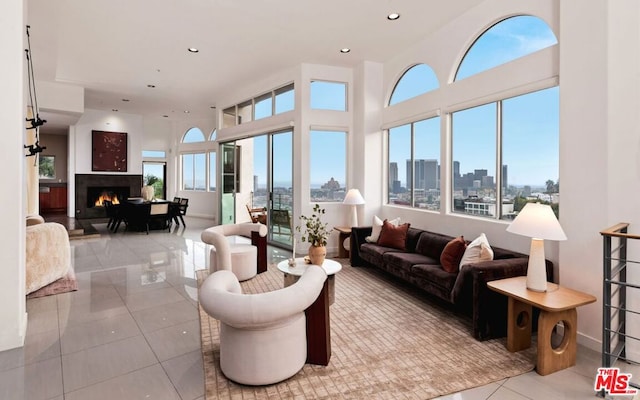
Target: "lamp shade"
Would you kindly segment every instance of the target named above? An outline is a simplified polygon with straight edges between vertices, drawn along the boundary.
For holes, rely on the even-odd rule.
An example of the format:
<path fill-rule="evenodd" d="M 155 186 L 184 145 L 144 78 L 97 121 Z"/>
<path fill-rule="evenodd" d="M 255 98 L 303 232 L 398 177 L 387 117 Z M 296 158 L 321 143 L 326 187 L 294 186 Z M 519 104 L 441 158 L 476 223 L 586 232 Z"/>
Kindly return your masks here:
<path fill-rule="evenodd" d="M 533 238 L 548 240 L 566 240 L 567 238 L 550 206 L 537 203 L 527 203 L 507 229 L 508 232 Z"/>
<path fill-rule="evenodd" d="M 347 193 L 344 199 L 343 204 L 350 205 L 360 205 L 365 204 L 365 201 L 358 189 L 350 189 Z"/>

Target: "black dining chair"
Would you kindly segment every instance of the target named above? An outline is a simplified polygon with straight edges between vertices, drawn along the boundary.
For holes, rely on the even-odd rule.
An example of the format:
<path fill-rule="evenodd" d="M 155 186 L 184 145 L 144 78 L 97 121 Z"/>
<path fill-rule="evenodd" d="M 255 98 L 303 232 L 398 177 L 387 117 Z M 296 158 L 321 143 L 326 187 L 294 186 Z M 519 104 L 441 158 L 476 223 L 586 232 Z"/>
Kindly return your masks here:
<path fill-rule="evenodd" d="M 187 211 L 189 198 L 181 198 L 179 204 L 177 212 L 178 212 L 177 216 L 180 220 L 181 221 L 183 226 L 186 227 L 186 225 L 184 222 L 183 216 L 185 216 Z M 176 219 L 176 224 L 178 224 L 177 220 Z"/>

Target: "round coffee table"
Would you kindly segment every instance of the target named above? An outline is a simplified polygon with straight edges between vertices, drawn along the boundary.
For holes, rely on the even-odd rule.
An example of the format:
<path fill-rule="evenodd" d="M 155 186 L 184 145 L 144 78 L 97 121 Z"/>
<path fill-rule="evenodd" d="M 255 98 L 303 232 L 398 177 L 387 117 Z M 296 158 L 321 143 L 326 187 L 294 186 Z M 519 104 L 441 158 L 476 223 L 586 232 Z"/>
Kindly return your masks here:
<path fill-rule="evenodd" d="M 307 268 L 318 268 L 318 265 L 307 264 L 304 258 L 295 258 L 295 266 L 290 266 L 288 260 L 284 260 L 277 264 L 277 268 L 284 273 L 284 287 L 289 286 L 297 281 L 301 275 L 305 272 Z M 339 272 L 342 268 L 342 265 L 338 262 L 330 259 L 326 259 L 321 267 L 326 271 L 329 291 L 329 304 L 333 304 L 335 299 L 335 274 Z"/>

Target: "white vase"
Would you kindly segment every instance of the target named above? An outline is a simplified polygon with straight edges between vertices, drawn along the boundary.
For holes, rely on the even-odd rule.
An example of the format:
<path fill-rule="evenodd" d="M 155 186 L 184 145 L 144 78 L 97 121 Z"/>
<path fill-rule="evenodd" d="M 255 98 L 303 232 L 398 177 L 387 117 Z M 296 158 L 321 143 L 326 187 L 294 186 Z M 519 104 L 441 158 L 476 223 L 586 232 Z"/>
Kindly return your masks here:
<path fill-rule="evenodd" d="M 153 199 L 155 191 L 153 186 L 150 186 L 146 185 L 148 186 L 143 186 L 141 191 L 142 197 L 144 201 L 150 201 Z"/>

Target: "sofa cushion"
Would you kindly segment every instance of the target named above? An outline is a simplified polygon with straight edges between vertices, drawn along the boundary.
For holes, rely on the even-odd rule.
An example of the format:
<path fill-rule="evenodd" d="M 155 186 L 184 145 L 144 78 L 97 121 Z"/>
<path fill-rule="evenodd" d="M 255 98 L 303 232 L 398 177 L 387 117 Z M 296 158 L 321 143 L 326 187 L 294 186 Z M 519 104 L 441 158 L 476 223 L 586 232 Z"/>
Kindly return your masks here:
<path fill-rule="evenodd" d="M 423 233 L 424 231 L 422 230 L 410 227 L 407 232 L 406 246 L 405 250 L 409 252 L 416 252 L 416 246 L 418 242 L 420 237 Z"/>
<path fill-rule="evenodd" d="M 416 246 L 415 251 L 416 252 L 435 259 L 439 260 L 442 253 L 444 249 L 447 244 L 453 237 L 435 233 L 424 231 L 420 236 Z"/>
<path fill-rule="evenodd" d="M 383 220 L 374 215 L 372 223 L 372 230 L 370 236 L 365 237 L 365 241 L 371 243 L 375 243 L 378 241 L 379 237 L 383 224 Z M 398 226 L 400 222 L 400 218 L 398 217 L 391 220 L 386 220 L 395 226 Z"/>
<path fill-rule="evenodd" d="M 385 247 L 374 244 L 365 243 L 360 246 L 359 251 L 360 257 L 367 262 L 377 267 L 382 268 L 384 263 L 383 259 L 383 255 L 388 252 L 397 252 L 398 250 L 393 248 Z"/>
<path fill-rule="evenodd" d="M 395 226 L 386 220 L 383 223 L 382 229 L 377 243 L 380 247 L 381 246 L 389 247 L 401 250 L 405 250 L 406 244 L 407 232 L 411 224 L 407 223 L 397 226 Z"/>
<path fill-rule="evenodd" d="M 440 263 L 443 269 L 447 272 L 454 273 L 458 272 L 461 259 L 466 252 L 467 246 L 463 236 L 458 237 L 448 242 L 440 256 Z"/>
<path fill-rule="evenodd" d="M 452 273 L 446 272 L 439 264 L 416 264 L 411 269 L 412 280 L 416 283 L 420 281 L 427 282 L 432 286 L 443 289 L 443 293 L 447 293 L 448 297 L 455 283 L 457 275 L 456 273 Z"/>
<path fill-rule="evenodd" d="M 394 251 L 384 253 L 383 258 L 385 264 L 391 265 L 397 268 L 406 270 L 408 274 L 414 265 L 419 264 L 430 264 L 437 265 L 439 264 L 439 260 L 415 253 Z"/>

